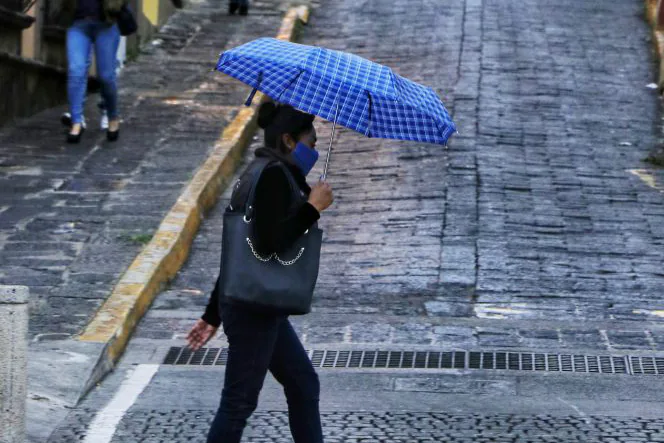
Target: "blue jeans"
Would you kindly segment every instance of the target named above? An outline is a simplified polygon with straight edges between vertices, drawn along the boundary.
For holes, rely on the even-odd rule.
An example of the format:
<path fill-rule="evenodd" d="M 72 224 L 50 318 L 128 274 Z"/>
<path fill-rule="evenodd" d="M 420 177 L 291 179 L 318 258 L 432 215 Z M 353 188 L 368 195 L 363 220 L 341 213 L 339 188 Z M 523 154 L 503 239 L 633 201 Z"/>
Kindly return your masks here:
<path fill-rule="evenodd" d="M 223 305 L 221 312 L 223 327 L 229 341 L 229 352 L 221 401 L 207 438 L 207 443 L 240 443 L 247 420 L 256 408 L 261 389 L 268 370 L 283 387 L 287 399 L 290 430 L 295 443 L 323 443 L 322 430 L 319 409 L 320 386 L 318 377 L 300 341 L 286 316 L 265 315 L 234 305 Z"/>
<path fill-rule="evenodd" d="M 94 43 L 98 78 L 101 84 L 101 92 L 110 120 L 118 118 L 117 99 L 116 70 L 116 55 L 120 40 L 120 35 L 117 25 L 109 25 L 104 22 L 96 20 L 76 20 L 67 31 L 68 85 L 68 97 L 73 124 L 81 123 L 83 115 L 83 108 L 87 87 L 88 72 L 91 56 L 91 47 Z"/>

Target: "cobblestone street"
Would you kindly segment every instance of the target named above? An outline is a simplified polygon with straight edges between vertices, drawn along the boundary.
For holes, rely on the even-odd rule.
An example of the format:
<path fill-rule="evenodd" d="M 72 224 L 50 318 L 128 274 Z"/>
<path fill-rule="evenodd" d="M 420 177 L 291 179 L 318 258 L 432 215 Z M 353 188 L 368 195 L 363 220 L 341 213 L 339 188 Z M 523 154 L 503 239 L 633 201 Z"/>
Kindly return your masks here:
<path fill-rule="evenodd" d="M 657 312 L 664 304 L 664 224 L 664 194 L 638 178 L 645 175 L 662 184 L 664 175 L 661 170 L 647 170 L 641 160 L 657 138 L 651 126 L 656 117 L 656 103 L 646 85 L 653 76 L 639 2 L 622 2 L 603 11 L 624 21 L 621 26 L 636 30 L 627 38 L 601 32 L 602 25 L 581 26 L 596 21 L 587 7 L 572 1 L 543 15 L 538 1 L 529 1 L 522 14 L 509 2 L 467 0 L 439 11 L 434 1 L 422 1 L 388 4 L 380 1 L 326 4 L 316 9 L 302 42 L 353 52 L 392 66 L 402 75 L 435 87 L 455 116 L 460 132 L 445 151 L 438 146 L 366 138 L 342 129 L 332 155 L 330 181 L 335 190 L 335 205 L 320 221 L 326 232 L 314 314 L 297 320 L 305 339 L 313 343 L 362 342 L 472 346 L 543 347 L 551 348 L 659 350 L 664 342 Z M 186 332 L 192 318 L 178 320 L 184 309 L 202 310 L 215 280 L 220 253 L 222 204 L 215 208 L 202 229 L 189 262 L 138 329 L 138 337 L 165 338 Z M 623 54 L 621 63 L 590 57 L 596 53 Z M 330 124 L 319 122 L 319 139 L 329 137 Z"/>
<path fill-rule="evenodd" d="M 627 419 L 613 420 L 602 417 L 583 418 L 571 416 L 556 417 L 543 415 L 534 417 L 501 415 L 459 415 L 440 413 L 361 412 L 351 413 L 324 413 L 323 419 L 326 425 L 326 442 L 333 443 L 387 442 L 404 443 L 443 442 L 477 443 L 526 441 L 536 443 L 581 442 L 657 442 L 664 441 L 664 421 L 660 419 Z M 200 435 L 205 434 L 212 420 L 213 414 L 196 410 L 155 410 L 129 413 L 113 441 L 118 443 L 130 441 L 154 442 L 171 441 L 200 441 Z M 256 443 L 269 443 L 277 441 L 291 441 L 286 412 L 260 412 L 253 417 L 252 428 L 247 440 Z M 77 436 L 85 435 L 85 427 L 67 430 L 72 441 L 78 441 Z"/>
<path fill-rule="evenodd" d="M 291 320 L 308 350 L 503 351 L 552 355 L 545 369 L 506 362 L 504 368 L 472 365 L 470 359 L 457 366 L 408 366 L 335 368 L 321 364 L 322 405 L 326 442 L 664 442 L 664 403 L 658 395 L 664 369 L 664 172 L 642 162 L 659 138 L 657 93 L 647 87 L 656 72 L 642 1 L 463 0 L 441 4 L 438 0 L 321 0 L 312 4 L 312 18 L 298 41 L 354 53 L 391 67 L 399 74 L 435 88 L 460 129 L 448 147 L 366 138 L 349 130 L 340 130 L 332 153 L 329 179 L 336 201 L 319 222 L 325 233 L 314 312 Z M 149 54 L 123 74 L 129 97 L 136 95 L 128 123 L 138 128 L 127 136 L 127 154 L 145 144 L 147 168 L 123 170 L 84 213 L 111 223 L 80 234 L 72 230 L 72 248 L 94 236 L 102 246 L 107 235 L 119 235 L 123 219 L 139 233 L 143 215 L 157 217 L 174 199 L 188 175 L 204 159 L 206 145 L 230 119 L 248 91 L 218 75 L 202 78 L 202 70 L 222 48 L 263 35 L 272 35 L 281 12 L 258 2 L 243 26 L 222 15 L 226 1 L 212 0 L 191 6 L 181 17 L 182 29 L 196 29 L 196 43 L 163 55 L 162 64 L 152 68 Z M 229 196 L 228 189 L 202 225 L 187 263 L 142 319 L 118 368 L 71 413 L 48 440 L 52 443 L 83 441 L 106 412 L 106 407 L 139 367 L 159 367 L 143 392 L 120 418 L 111 442 L 202 442 L 219 399 L 224 365 L 166 364 L 163 360 L 171 347 L 183 346 L 187 331 L 202 313 L 218 273 L 223 209 Z M 291 442 L 283 394 L 270 379 L 245 442 Z M 184 74 L 195 91 L 196 110 L 182 107 L 182 90 L 173 103 L 150 88 L 158 71 L 172 88 Z M 79 310 L 80 320 L 47 326 L 51 310 L 36 318 L 32 332 L 76 332 L 104 299 L 101 292 Z M 105 281 L 113 280 L 139 248 L 118 248 L 120 256 L 89 265 L 109 270 Z M 49 294 L 91 294 L 65 278 Z M 319 148 L 325 151 L 332 125 L 317 119 Z M 21 274 L 20 252 L 3 269 L 4 280 Z M 63 229 L 62 222 L 43 215 L 26 226 L 48 225 L 43 230 Z M 610 357 L 610 370 L 590 368 L 591 356 Z M 140 207 L 122 208 L 127 191 L 142 196 Z M 20 234 L 0 234 L 0 241 L 21 249 Z M 101 183 L 66 178 L 60 186 L 97 186 Z M 149 128 L 163 124 L 173 112 L 171 129 L 153 135 Z M 182 63 L 172 78 L 161 70 L 173 60 Z M 245 166 L 262 140 L 259 133 L 242 161 Z M 86 245 L 76 264 L 100 254 Z M 85 167 L 101 171 L 108 165 L 102 157 Z M 221 333 L 208 346 L 222 348 L 226 340 Z M 22 148 L 16 133 L 12 133 L 14 155 Z M 61 279 L 59 268 L 48 270 L 48 278 Z M 183 39 L 174 36 L 169 44 L 178 49 Z M 106 153 L 92 150 L 86 162 Z M 102 270 L 85 273 L 97 281 Z M 590 369 L 576 371 L 579 360 Z M 78 275 L 67 267 L 66 278 Z M 321 174 L 320 163 L 310 177 Z M 622 358 L 624 371 L 615 369 Z"/>

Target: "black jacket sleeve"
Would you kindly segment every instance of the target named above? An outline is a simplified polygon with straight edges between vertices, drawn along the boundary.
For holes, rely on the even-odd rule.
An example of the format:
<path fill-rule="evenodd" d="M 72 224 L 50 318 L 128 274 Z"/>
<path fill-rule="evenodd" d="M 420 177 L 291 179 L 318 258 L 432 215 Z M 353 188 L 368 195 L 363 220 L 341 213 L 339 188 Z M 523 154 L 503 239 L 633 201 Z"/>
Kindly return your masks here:
<path fill-rule="evenodd" d="M 221 320 L 219 312 L 219 283 L 220 277 L 218 277 L 214 287 L 212 291 L 207 305 L 204 313 L 201 318 L 208 324 L 215 327 L 219 327 L 221 323 Z"/>
<path fill-rule="evenodd" d="M 319 212 L 307 201 L 292 213 L 288 213 L 291 205 L 291 192 L 289 179 L 281 168 L 277 166 L 270 166 L 263 172 L 257 186 L 254 203 L 254 233 L 259 251 L 267 253 L 283 251 L 291 245 L 320 218 Z M 202 318 L 205 322 L 217 328 L 221 323 L 219 312 L 219 278 L 218 278 Z"/>

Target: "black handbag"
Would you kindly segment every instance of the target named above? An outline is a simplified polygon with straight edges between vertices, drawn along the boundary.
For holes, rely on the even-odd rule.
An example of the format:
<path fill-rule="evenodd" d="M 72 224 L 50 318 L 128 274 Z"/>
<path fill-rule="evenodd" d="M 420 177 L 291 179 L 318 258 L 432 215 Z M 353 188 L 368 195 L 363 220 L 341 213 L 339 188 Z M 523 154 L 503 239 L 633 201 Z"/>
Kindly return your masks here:
<path fill-rule="evenodd" d="M 310 312 L 315 285 L 318 277 L 322 232 L 317 226 L 313 226 L 306 232 L 286 251 L 265 255 L 257 251 L 253 239 L 253 205 L 257 182 L 264 169 L 270 164 L 275 164 L 273 160 L 258 157 L 247 169 L 240 179 L 231 198 L 231 203 L 224 214 L 222 241 L 222 251 L 220 289 L 223 298 L 231 302 L 242 304 L 265 311 L 290 315 L 300 315 Z M 293 206 L 304 203 L 303 195 L 290 171 L 280 162 L 275 162 L 285 171 L 291 186 Z"/>
<path fill-rule="evenodd" d="M 116 16 L 116 20 L 121 36 L 128 36 L 133 34 L 137 31 L 138 27 L 137 23 L 133 14 L 129 6 L 124 4 Z"/>

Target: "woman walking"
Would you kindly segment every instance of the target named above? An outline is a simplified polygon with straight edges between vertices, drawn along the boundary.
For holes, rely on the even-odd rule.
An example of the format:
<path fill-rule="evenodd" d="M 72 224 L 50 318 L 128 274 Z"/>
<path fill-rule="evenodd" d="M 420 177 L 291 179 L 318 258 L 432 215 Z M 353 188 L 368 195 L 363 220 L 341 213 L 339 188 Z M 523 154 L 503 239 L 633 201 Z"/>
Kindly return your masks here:
<path fill-rule="evenodd" d="M 220 290 L 222 286 L 218 280 L 204 314 L 193 327 L 188 336 L 189 346 L 195 350 L 201 348 L 216 332 L 221 323 L 230 344 L 221 401 L 207 438 L 207 443 L 239 443 L 247 420 L 255 409 L 268 369 L 283 387 L 287 399 L 290 429 L 295 443 L 323 443 L 319 408 L 320 387 L 318 377 L 286 314 L 261 310 L 229 301 Z M 317 222 L 321 213 L 332 204 L 333 196 L 328 184 L 320 181 L 310 188 L 305 179 L 319 157 L 315 150 L 316 134 L 313 124 L 314 116 L 296 110 L 290 106 L 265 103 L 259 110 L 259 126 L 264 129 L 265 147 L 256 151 L 257 159 L 270 159 L 270 163 L 263 171 L 256 185 L 253 210 L 255 223 L 253 235 L 260 254 L 278 253 L 287 249 Z M 304 198 L 294 205 L 291 178 L 295 180 Z"/>
<path fill-rule="evenodd" d="M 122 7 L 127 5 L 128 0 L 63 0 L 62 21 L 67 27 L 68 97 L 71 119 L 71 127 L 66 139 L 70 143 L 79 143 L 84 130 L 83 119 L 83 108 L 87 87 L 88 70 L 90 64 L 91 48 L 94 43 L 97 72 L 101 85 L 101 92 L 108 117 L 108 128 L 106 133 L 108 141 L 116 141 L 119 136 L 119 127 L 120 121 L 118 113 L 116 75 L 116 55 L 120 40 L 120 33 L 116 21 Z"/>

